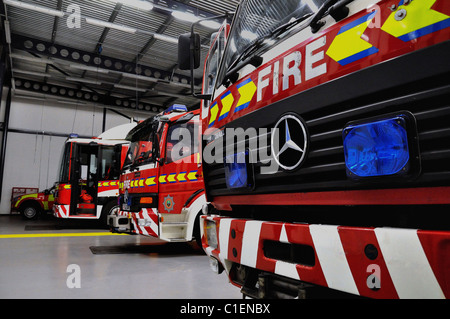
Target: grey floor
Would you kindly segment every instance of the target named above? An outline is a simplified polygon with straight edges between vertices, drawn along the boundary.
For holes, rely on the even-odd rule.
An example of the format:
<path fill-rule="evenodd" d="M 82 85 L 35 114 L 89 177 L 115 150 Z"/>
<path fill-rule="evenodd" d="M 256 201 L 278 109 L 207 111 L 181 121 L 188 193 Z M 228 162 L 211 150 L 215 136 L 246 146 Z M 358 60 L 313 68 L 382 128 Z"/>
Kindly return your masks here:
<path fill-rule="evenodd" d="M 125 299 L 129 298 L 200 299 L 240 299 L 241 295 L 239 289 L 229 284 L 226 274 L 216 275 L 209 269 L 208 258 L 195 244 L 168 244 L 145 236 L 114 236 L 96 224 L 73 221 L 63 222 L 48 216 L 35 221 L 24 221 L 17 215 L 8 216 L 0 215 L 0 299 L 17 298 L 56 298 L 61 299 L 80 298 Z M 68 280 L 70 285 L 79 283 L 80 287 L 68 288 Z M 44 237 L 54 233 L 58 237 Z M 64 234 L 77 234 L 75 238 Z M 68 265 L 74 265 L 79 268 L 75 270 Z"/>

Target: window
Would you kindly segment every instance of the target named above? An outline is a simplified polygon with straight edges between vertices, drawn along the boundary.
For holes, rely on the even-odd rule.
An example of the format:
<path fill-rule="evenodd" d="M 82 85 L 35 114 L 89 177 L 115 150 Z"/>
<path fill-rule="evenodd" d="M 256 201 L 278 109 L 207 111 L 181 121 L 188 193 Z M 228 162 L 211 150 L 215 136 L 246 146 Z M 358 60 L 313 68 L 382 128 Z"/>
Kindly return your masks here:
<path fill-rule="evenodd" d="M 120 172 L 118 167 L 115 166 L 119 165 L 114 161 L 115 155 L 113 146 L 105 146 L 101 148 L 101 168 L 100 173 L 99 180 L 111 180 L 118 179 L 119 177 Z"/>
<path fill-rule="evenodd" d="M 132 165 L 140 165 L 151 162 L 153 159 L 153 145 L 154 133 L 152 123 L 153 118 L 152 118 L 138 125 L 138 126 L 129 133 L 133 133 L 126 137 L 131 143 L 124 164 L 124 168 L 128 168 Z"/>

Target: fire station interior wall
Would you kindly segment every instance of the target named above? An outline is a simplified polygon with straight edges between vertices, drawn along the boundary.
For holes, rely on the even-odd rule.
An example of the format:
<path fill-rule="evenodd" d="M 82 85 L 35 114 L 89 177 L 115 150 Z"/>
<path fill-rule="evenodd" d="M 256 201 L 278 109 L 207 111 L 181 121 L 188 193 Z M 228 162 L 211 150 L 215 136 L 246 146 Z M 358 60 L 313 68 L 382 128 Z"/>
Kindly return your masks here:
<path fill-rule="evenodd" d="M 19 133 L 9 131 L 7 141 L 2 192 L 0 206 L 0 214 L 10 214 L 11 191 L 13 187 L 36 187 L 43 190 L 52 186 L 56 180 L 59 167 L 59 163 L 62 150 L 66 138 L 48 135 Z M 50 100 L 22 98 L 13 96 L 11 103 L 9 129 L 28 130 L 43 132 L 49 132 L 65 134 L 76 133 L 82 136 L 96 136 L 102 133 L 103 117 L 103 107 L 91 104 L 66 104 Z M 113 112 L 107 111 L 106 122 L 106 130 L 113 127 L 131 122 L 127 118 Z M 7 89 L 5 87 L 0 110 L 0 121 L 4 122 L 4 114 Z M 145 120 L 147 116 L 130 112 L 120 112 L 138 120 Z"/>

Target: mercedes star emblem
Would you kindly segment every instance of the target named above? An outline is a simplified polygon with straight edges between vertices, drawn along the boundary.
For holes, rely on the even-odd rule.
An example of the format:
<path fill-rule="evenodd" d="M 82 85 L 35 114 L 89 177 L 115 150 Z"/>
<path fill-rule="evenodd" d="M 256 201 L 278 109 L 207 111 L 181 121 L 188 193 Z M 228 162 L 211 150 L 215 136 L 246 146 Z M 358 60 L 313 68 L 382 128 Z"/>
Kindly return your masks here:
<path fill-rule="evenodd" d="M 271 142 L 272 152 L 278 165 L 285 170 L 291 171 L 297 168 L 304 161 L 308 145 L 308 136 L 306 126 L 300 118 L 292 114 L 286 114 L 276 123 L 274 133 L 273 131 Z"/>

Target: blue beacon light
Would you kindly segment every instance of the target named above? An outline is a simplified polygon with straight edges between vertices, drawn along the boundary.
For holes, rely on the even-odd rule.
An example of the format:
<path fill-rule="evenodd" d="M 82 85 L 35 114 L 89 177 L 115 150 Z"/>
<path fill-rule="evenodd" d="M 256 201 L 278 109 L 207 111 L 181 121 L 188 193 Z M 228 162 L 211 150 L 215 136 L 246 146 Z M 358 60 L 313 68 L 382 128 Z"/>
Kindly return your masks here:
<path fill-rule="evenodd" d="M 241 152 L 236 154 L 230 155 L 225 157 L 225 176 L 227 187 L 230 189 L 241 188 L 248 187 L 248 178 L 246 160 L 246 152 Z"/>
<path fill-rule="evenodd" d="M 345 128 L 343 132 L 343 140 L 345 160 L 348 175 L 352 178 L 363 177 L 388 176 L 403 173 L 407 171 L 410 157 L 408 144 L 408 140 L 405 117 L 396 117 L 363 124 L 351 125 Z"/>

